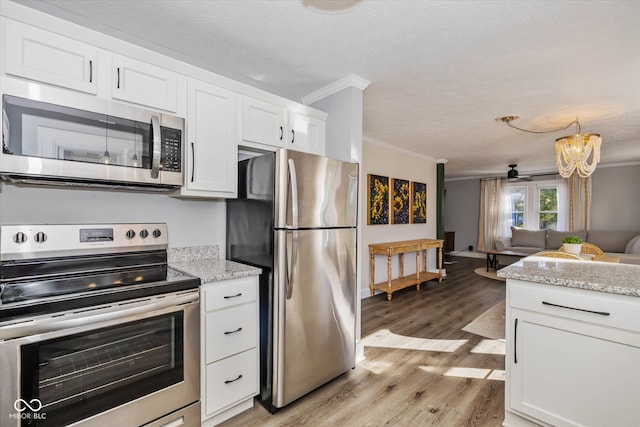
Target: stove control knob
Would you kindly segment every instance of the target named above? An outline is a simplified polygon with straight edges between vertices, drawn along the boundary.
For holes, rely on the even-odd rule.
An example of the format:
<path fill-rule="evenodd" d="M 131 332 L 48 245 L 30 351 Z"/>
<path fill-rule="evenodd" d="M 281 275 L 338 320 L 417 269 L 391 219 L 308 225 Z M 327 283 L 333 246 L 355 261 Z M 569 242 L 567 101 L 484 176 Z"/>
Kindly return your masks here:
<path fill-rule="evenodd" d="M 27 237 L 25 233 L 21 232 L 17 232 L 13 237 L 13 241 L 18 244 L 23 243 L 27 241 Z"/>
<path fill-rule="evenodd" d="M 134 230 L 130 229 L 125 234 L 128 239 L 130 239 L 134 238 L 136 234 Z"/>
<path fill-rule="evenodd" d="M 161 229 L 154 229 L 153 232 L 153 237 L 155 238 L 159 238 L 162 234 L 160 230 Z"/>
<path fill-rule="evenodd" d="M 144 239 L 148 237 L 149 233 L 148 230 L 144 229 L 142 229 L 139 233 L 140 237 Z"/>
<path fill-rule="evenodd" d="M 34 240 L 38 243 L 44 243 L 47 239 L 47 237 L 45 233 L 43 232 L 37 232 L 34 237 Z"/>

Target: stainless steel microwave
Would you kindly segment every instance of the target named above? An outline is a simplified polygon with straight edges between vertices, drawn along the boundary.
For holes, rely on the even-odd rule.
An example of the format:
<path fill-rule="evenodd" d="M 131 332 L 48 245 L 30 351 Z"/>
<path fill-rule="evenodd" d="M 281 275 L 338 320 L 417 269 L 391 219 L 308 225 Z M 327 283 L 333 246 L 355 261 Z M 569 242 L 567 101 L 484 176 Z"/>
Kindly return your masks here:
<path fill-rule="evenodd" d="M 0 154 L 0 174 L 4 180 L 21 183 L 44 183 L 65 185 L 100 186 L 115 186 L 156 190 L 169 190 L 183 185 L 183 158 L 182 154 L 184 127 L 184 119 L 164 114 L 97 99 L 91 103 L 92 111 L 5 94 L 2 98 L 2 150 Z"/>

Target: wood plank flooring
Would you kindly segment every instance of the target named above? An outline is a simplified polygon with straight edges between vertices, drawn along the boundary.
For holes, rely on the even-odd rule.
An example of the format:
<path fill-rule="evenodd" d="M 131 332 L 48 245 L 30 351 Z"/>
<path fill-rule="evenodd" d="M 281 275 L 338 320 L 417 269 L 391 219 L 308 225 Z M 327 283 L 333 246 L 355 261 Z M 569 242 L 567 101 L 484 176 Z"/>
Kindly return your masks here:
<path fill-rule="evenodd" d="M 504 344 L 462 331 L 463 327 L 505 297 L 505 283 L 476 275 L 473 270 L 486 264 L 484 260 L 452 256 L 453 264 L 446 265 L 447 277 L 440 285 L 436 280 L 424 283 L 419 292 L 413 287 L 395 292 L 390 303 L 384 293 L 362 301 L 362 332 L 366 358 L 353 369 L 274 414 L 270 414 L 257 402 L 253 408 L 226 421 L 220 426 L 264 426 L 269 427 L 302 426 L 501 426 L 504 414 Z"/>

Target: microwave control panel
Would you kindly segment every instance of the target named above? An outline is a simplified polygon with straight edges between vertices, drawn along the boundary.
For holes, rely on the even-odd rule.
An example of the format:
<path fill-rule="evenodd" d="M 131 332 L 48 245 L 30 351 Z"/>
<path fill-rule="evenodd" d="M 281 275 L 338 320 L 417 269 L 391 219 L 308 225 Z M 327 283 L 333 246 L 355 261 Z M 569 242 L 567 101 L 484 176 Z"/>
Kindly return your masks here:
<path fill-rule="evenodd" d="M 162 139 L 161 146 L 161 162 L 165 171 L 180 172 L 182 164 L 181 141 L 181 130 L 162 127 L 161 130 Z"/>

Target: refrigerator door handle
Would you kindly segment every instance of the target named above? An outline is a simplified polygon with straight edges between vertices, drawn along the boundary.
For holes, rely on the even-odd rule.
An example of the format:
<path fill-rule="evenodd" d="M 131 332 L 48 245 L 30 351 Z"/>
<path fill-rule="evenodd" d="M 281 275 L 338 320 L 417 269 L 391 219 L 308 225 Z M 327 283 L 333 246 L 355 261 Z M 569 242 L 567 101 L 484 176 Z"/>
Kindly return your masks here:
<path fill-rule="evenodd" d="M 291 190 L 291 201 L 292 223 L 292 228 L 297 229 L 298 227 L 298 194 L 297 175 L 294 160 L 290 158 L 288 160 L 288 166 L 290 182 Z"/>
<path fill-rule="evenodd" d="M 286 281 L 285 285 L 286 295 L 286 299 L 291 299 L 292 297 L 293 289 L 291 277 L 292 278 L 295 271 L 295 267 L 297 264 L 298 240 L 298 230 L 287 230 L 287 234 L 291 233 L 292 237 L 291 254 L 291 261 L 289 261 L 289 255 L 287 252 L 285 256 L 286 268 Z M 287 248 L 286 242 L 284 247 Z"/>

